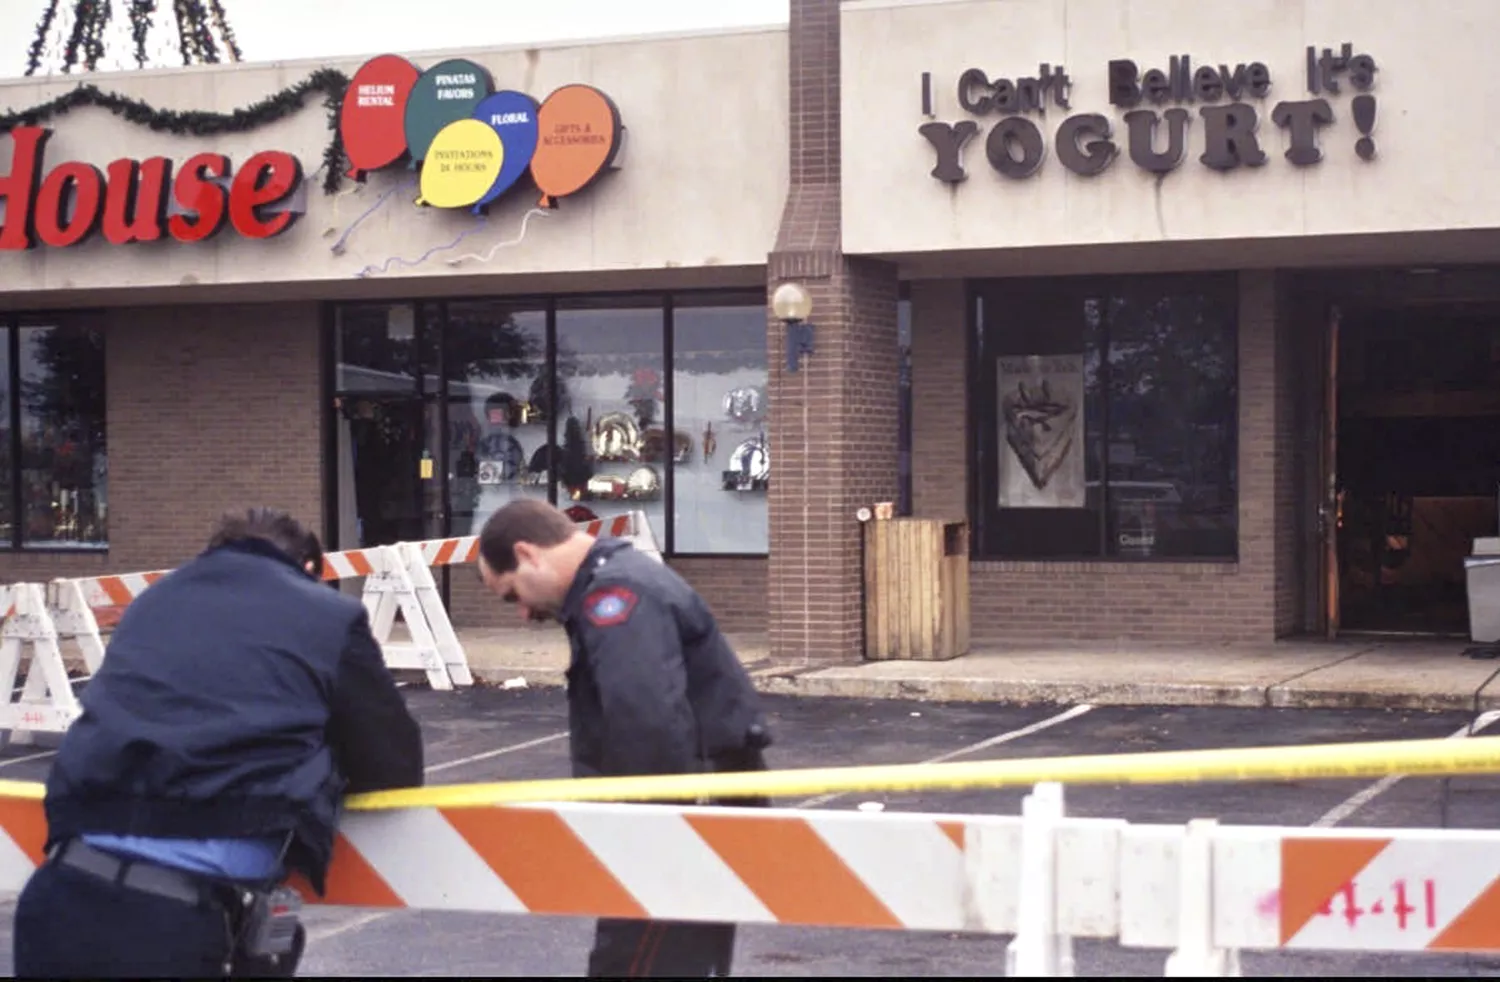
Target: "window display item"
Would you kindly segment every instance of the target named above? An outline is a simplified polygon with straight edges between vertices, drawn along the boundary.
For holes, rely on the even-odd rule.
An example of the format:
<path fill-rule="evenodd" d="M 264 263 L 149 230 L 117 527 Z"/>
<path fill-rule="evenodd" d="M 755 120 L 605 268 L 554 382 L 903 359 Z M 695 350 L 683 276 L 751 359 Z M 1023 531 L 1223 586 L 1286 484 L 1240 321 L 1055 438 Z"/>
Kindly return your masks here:
<path fill-rule="evenodd" d="M 593 445 L 596 458 L 600 461 L 612 462 L 635 461 L 640 459 L 641 441 L 640 430 L 635 419 L 628 414 L 619 412 L 603 415 L 594 426 Z"/>
<path fill-rule="evenodd" d="M 520 444 L 511 434 L 501 432 L 487 435 L 481 443 L 477 477 L 480 485 L 490 485 L 515 481 L 520 475 L 525 465 L 525 454 Z"/>
<path fill-rule="evenodd" d="M 528 422 L 546 422 L 554 411 L 553 398 L 548 386 L 545 371 L 536 377 L 530 384 L 526 412 Z M 566 392 L 566 388 L 559 383 L 561 397 L 558 401 L 561 412 L 567 412 L 569 402 Z"/>
<path fill-rule="evenodd" d="M 736 448 L 731 456 L 730 469 L 722 472 L 723 490 L 740 491 L 754 491 L 765 490 L 769 484 L 769 446 L 762 435 L 742 442 Z"/>
<path fill-rule="evenodd" d="M 661 462 L 665 459 L 665 431 L 661 428 L 652 428 L 645 432 L 642 443 L 641 456 L 644 461 Z M 673 462 L 684 463 L 690 462 L 692 455 L 692 438 L 682 431 L 676 431 L 674 442 Z"/>
<path fill-rule="evenodd" d="M 706 464 L 715 453 L 717 445 L 712 423 L 706 423 L 701 443 L 703 460 Z"/>
<path fill-rule="evenodd" d="M 617 475 L 600 475 L 590 479 L 586 489 L 587 493 L 590 498 L 601 500 L 619 500 L 625 498 L 627 487 L 627 481 Z"/>
<path fill-rule="evenodd" d="M 585 435 L 585 425 L 575 417 L 569 417 L 564 427 L 564 435 L 562 453 L 559 463 L 558 481 L 575 497 L 582 493 L 593 474 L 593 468 Z"/>
<path fill-rule="evenodd" d="M 765 419 L 767 402 L 764 390 L 758 386 L 742 386 L 729 391 L 724 397 L 723 406 L 726 417 L 735 422 L 744 425 L 753 425 Z"/>
<path fill-rule="evenodd" d="M 642 428 L 649 426 L 656 420 L 657 403 L 664 399 L 659 375 L 654 369 L 642 368 L 635 372 L 626 393 L 626 401 L 630 403 L 635 410 L 636 418 Z"/>
<path fill-rule="evenodd" d="M 567 508 L 564 512 L 570 519 L 576 523 L 580 523 L 596 521 L 600 518 L 595 512 L 583 505 L 576 504 Z"/>
<path fill-rule="evenodd" d="M 999 359 L 1000 419 L 1003 437 L 1000 461 L 1000 507 L 1082 508 L 1086 505 L 1083 442 L 1083 358 L 1077 355 L 1053 356 L 1003 357 Z"/>
<path fill-rule="evenodd" d="M 508 393 L 499 392 L 491 395 L 486 399 L 485 408 L 486 422 L 493 426 L 508 426 L 512 427 L 520 425 L 523 419 L 523 408 L 521 403 Z"/>
<path fill-rule="evenodd" d="M 660 478 L 656 470 L 649 466 L 641 466 L 631 473 L 627 482 L 627 493 L 629 497 L 637 499 L 654 499 L 659 495 L 661 486 Z"/>

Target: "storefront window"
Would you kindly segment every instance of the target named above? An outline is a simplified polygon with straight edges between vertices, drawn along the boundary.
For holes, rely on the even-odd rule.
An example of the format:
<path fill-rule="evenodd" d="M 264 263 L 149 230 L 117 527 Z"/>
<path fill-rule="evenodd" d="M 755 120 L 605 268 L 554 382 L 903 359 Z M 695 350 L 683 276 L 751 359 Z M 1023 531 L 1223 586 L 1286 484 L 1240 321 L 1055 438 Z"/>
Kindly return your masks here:
<path fill-rule="evenodd" d="M 548 498 L 549 431 L 553 416 L 546 355 L 546 310 L 520 308 L 500 301 L 449 303 L 444 334 L 444 370 L 447 378 L 448 480 L 452 535 L 477 535 L 489 515 L 512 499 L 522 496 Z"/>
<path fill-rule="evenodd" d="M 24 547 L 55 548 L 101 548 L 107 546 L 107 467 L 104 341 L 102 333 L 81 323 L 33 324 L 15 327 L 15 364 L 5 366 L 7 404 L 14 402 L 19 419 L 20 467 L 20 544 Z M 12 542 L 16 531 L 7 529 Z"/>
<path fill-rule="evenodd" d="M 419 333 L 419 307 L 415 303 L 352 305 L 338 308 L 336 316 L 337 391 L 368 396 L 390 395 L 415 396 L 418 391 Z M 432 370 L 433 353 L 429 350 L 424 352 L 427 370 Z M 425 347 L 430 349 L 432 342 L 424 337 Z M 435 381 L 428 380 L 429 390 Z"/>
<path fill-rule="evenodd" d="M 673 310 L 673 490 L 675 509 L 674 550 L 678 553 L 766 553 L 768 549 L 768 489 L 771 476 L 767 434 L 769 424 L 766 313 L 764 298 L 746 297 L 738 302 L 679 300 Z"/>
<path fill-rule="evenodd" d="M 761 292 L 521 299 L 489 299 L 341 305 L 332 311 L 334 410 L 329 446 L 337 466 L 333 479 L 338 549 L 477 534 L 491 514 L 518 496 L 549 500 L 583 522 L 644 511 L 659 550 L 671 554 L 763 555 L 768 552 L 769 425 L 766 305 Z"/>
<path fill-rule="evenodd" d="M 978 494 L 976 517 L 980 554 L 998 558 L 1233 559 L 1237 553 L 1237 439 L 1236 291 L 1233 276 L 1187 278 L 1053 279 L 981 284 L 976 292 Z"/>
<path fill-rule="evenodd" d="M 559 456 L 553 476 L 558 506 L 571 509 L 578 520 L 605 519 L 639 510 L 645 512 L 659 547 L 665 547 L 664 472 L 670 458 L 665 432 L 664 341 L 664 307 L 661 297 L 651 297 L 629 303 L 580 301 L 559 302 L 556 317 L 557 404 Z"/>

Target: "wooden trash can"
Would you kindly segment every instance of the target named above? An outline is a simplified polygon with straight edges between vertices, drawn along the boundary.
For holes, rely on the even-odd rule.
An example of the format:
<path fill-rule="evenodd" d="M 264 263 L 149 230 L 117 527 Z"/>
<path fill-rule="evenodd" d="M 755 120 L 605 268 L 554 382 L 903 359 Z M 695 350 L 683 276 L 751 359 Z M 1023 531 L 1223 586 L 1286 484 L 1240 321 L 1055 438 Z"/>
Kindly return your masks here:
<path fill-rule="evenodd" d="M 965 521 L 913 518 L 865 521 L 865 655 L 870 660 L 947 660 L 968 652 L 970 635 L 969 532 Z"/>

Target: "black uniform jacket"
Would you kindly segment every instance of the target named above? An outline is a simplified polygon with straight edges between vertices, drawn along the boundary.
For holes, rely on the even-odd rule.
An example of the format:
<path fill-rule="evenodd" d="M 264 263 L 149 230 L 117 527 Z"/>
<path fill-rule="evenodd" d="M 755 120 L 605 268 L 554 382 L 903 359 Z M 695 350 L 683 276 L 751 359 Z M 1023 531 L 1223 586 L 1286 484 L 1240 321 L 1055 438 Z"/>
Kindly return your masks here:
<path fill-rule="evenodd" d="M 764 716 L 750 678 L 719 629 L 705 601 L 673 570 L 618 539 L 601 539 L 592 547 L 559 612 L 571 640 L 572 660 L 567 674 L 573 773 L 578 777 L 688 773 L 719 769 L 740 769 L 721 764 L 769 743 Z"/>
<path fill-rule="evenodd" d="M 321 893 L 343 793 L 420 785 L 424 778 L 421 733 L 384 663 L 361 602 L 318 583 L 270 544 L 252 539 L 206 552 L 155 583 L 130 605 L 113 633 L 100 669 L 81 694 L 82 713 L 64 737 L 45 786 L 49 845 L 89 832 L 185 839 L 290 835 L 287 865 L 304 873 Z"/>

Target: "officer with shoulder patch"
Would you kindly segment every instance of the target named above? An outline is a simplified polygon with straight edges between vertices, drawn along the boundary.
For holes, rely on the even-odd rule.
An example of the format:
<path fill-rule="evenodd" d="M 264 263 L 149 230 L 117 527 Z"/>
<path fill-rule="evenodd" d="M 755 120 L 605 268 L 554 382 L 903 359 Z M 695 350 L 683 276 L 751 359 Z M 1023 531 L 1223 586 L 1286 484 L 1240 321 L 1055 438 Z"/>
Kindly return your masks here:
<path fill-rule="evenodd" d="M 13 919 L 14 970 L 20 978 L 134 978 L 293 977 L 305 940 L 296 896 L 282 885 L 289 871 L 301 872 L 320 893 L 331 857 L 343 794 L 422 784 L 421 734 L 387 668 L 362 603 L 321 583 L 323 555 L 319 539 L 284 512 L 257 509 L 224 518 L 204 553 L 159 580 L 130 605 L 113 633 L 102 666 L 81 694 L 82 714 L 66 733 L 46 781 L 47 857 L 21 892 Z"/>
<path fill-rule="evenodd" d="M 675 571 L 620 539 L 594 539 L 558 509 L 533 498 L 510 501 L 489 518 L 479 536 L 479 571 L 487 587 L 533 620 L 559 619 L 570 637 L 572 656 L 567 675 L 572 764 L 575 777 L 624 776 L 763 770 L 770 733 L 749 676 L 719 630 L 706 602 Z M 708 977 L 729 975 L 735 936 L 734 924 L 600 919 L 589 960 L 588 977 Z M 716 801 L 723 805 L 765 806 L 768 799 Z"/>

